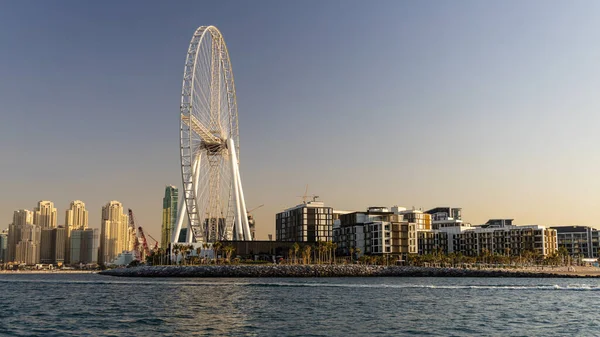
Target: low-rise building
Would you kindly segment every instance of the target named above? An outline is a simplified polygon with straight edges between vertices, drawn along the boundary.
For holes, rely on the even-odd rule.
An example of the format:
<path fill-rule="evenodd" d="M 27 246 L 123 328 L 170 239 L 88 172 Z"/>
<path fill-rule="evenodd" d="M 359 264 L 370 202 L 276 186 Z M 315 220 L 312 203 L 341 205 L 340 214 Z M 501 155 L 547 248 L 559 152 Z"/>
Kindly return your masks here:
<path fill-rule="evenodd" d="M 450 227 L 457 227 L 470 226 L 469 224 L 465 224 L 462 219 L 462 208 L 441 207 L 437 207 L 424 212 L 431 215 L 431 228 L 434 230 Z"/>
<path fill-rule="evenodd" d="M 512 218 L 510 221 L 502 220 L 491 220 L 484 225 L 471 228 L 453 236 L 453 247 L 455 252 L 457 251 L 467 256 L 478 256 L 485 253 L 507 255 L 522 255 L 528 251 L 541 256 L 547 256 L 557 252 L 557 237 L 556 230 L 537 225 L 526 225 L 520 226 L 512 225 Z"/>
<path fill-rule="evenodd" d="M 354 212 L 340 215 L 340 219 L 339 228 L 337 225 L 334 235 L 334 241 L 338 246 L 338 252 L 343 255 L 350 255 L 351 252 L 360 252 L 360 255 L 364 254 L 373 255 L 391 254 L 404 257 L 408 254 L 417 254 L 417 224 L 408 222 L 404 220 L 402 214 L 395 214 L 395 212 L 385 207 L 369 207 L 366 212 Z"/>
<path fill-rule="evenodd" d="M 557 231 L 558 248 L 565 248 L 570 256 L 580 256 L 584 258 L 599 258 L 598 252 L 600 245 L 600 231 L 594 228 L 585 226 L 557 226 L 551 228 Z"/>
<path fill-rule="evenodd" d="M 285 211 L 276 214 L 276 241 L 314 242 L 323 241 L 332 241 L 333 219 L 333 208 L 325 206 L 324 202 L 316 201 L 311 201 L 285 210 Z"/>
<path fill-rule="evenodd" d="M 436 254 L 449 254 L 448 248 L 449 250 L 448 239 L 449 233 L 443 231 L 435 230 L 428 231 L 417 231 L 417 239 L 418 253 L 419 255 Z"/>
<path fill-rule="evenodd" d="M 395 214 L 402 215 L 404 221 L 411 223 L 416 223 L 416 230 L 428 230 L 432 229 L 432 218 L 431 214 L 424 213 L 423 211 L 414 209 L 410 210 L 406 210 L 405 208 L 395 206 L 390 210 Z"/>

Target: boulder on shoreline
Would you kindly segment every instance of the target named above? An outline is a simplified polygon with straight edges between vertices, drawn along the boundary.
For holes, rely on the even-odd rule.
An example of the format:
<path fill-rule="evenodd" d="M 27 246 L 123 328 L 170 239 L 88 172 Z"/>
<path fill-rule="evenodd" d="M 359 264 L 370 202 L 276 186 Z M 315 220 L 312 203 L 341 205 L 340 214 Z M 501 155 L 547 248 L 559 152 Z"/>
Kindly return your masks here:
<path fill-rule="evenodd" d="M 594 277 L 592 276 L 559 274 L 550 272 L 535 272 L 500 270 L 484 270 L 453 268 L 419 267 L 403 266 L 348 265 L 347 265 L 202 265 L 198 266 L 143 266 L 128 268 L 111 269 L 102 271 L 98 274 L 122 277 L 224 277 L 245 278 L 268 277 L 523 277 L 538 278 L 561 277 Z"/>

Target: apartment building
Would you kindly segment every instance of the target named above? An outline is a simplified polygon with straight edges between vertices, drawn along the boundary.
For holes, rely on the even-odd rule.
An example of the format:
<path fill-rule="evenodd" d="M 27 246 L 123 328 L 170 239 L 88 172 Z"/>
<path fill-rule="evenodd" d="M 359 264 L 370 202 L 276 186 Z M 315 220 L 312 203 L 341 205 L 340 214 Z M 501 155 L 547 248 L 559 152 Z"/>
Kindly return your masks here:
<path fill-rule="evenodd" d="M 309 202 L 298 205 L 276 214 L 276 241 L 283 241 L 308 242 L 327 241 L 332 241 L 333 219 L 333 208 L 325 206 L 324 202 L 316 201 L 309 201 Z"/>
<path fill-rule="evenodd" d="M 556 227 L 550 227 L 557 231 L 557 240 L 559 249 L 564 247 L 570 256 L 580 256 L 584 258 L 599 258 L 598 252 L 600 245 L 600 231 L 594 228 L 585 226 L 558 226 Z"/>
<path fill-rule="evenodd" d="M 496 220 L 489 220 L 485 225 L 474 227 L 470 230 L 466 230 L 453 236 L 453 243 L 454 251 L 458 251 L 467 256 L 477 256 L 486 252 L 493 254 L 512 255 L 518 255 L 523 254 L 527 251 L 533 252 L 543 256 L 547 256 L 557 251 L 557 235 L 556 230 L 537 225 L 526 225 L 520 226 L 512 225 L 512 221 Z"/>
<path fill-rule="evenodd" d="M 334 231 L 334 242 L 338 244 L 338 250 L 341 255 L 349 255 L 351 250 L 356 251 L 357 247 L 362 254 L 375 255 L 390 254 L 404 256 L 408 254 L 417 253 L 417 224 L 408 222 L 404 220 L 402 215 L 398 214 L 386 207 L 369 207 L 366 212 L 354 212 L 340 215 L 340 221 Z"/>

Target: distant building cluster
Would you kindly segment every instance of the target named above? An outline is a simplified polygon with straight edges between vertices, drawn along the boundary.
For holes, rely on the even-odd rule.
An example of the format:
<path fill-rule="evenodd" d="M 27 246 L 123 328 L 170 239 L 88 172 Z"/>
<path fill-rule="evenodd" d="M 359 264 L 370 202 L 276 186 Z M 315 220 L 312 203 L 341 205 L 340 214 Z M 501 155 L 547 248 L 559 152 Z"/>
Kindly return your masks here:
<path fill-rule="evenodd" d="M 309 201 L 276 214 L 276 240 L 312 243 L 320 241 L 328 241 L 336 244 L 337 253 L 341 255 L 393 255 L 404 259 L 410 254 L 461 254 L 465 256 L 479 256 L 483 254 L 518 255 L 529 253 L 541 256 L 548 256 L 557 253 L 559 249 L 565 249 L 570 255 L 585 258 L 598 258 L 598 251 L 600 247 L 600 232 L 590 227 L 552 227 L 540 225 L 513 225 L 513 219 L 492 219 L 484 224 L 475 226 L 462 221 L 462 208 L 446 207 L 438 207 L 425 211 L 394 206 L 390 207 L 381 206 L 371 207 L 364 211 L 340 211 L 326 206 L 322 201 Z"/>
<path fill-rule="evenodd" d="M 109 201 L 102 209 L 101 230 L 88 228 L 89 221 L 85 203 L 79 200 L 71 201 L 69 208 L 66 211 L 63 225 L 58 225 L 57 210 L 52 201 L 39 201 L 33 211 L 22 209 L 14 211 L 13 220 L 7 229 L 0 232 L 0 261 L 5 265 L 42 265 L 67 266 L 96 265 L 100 263 L 109 264 L 118 258 L 125 251 L 130 250 L 133 246 L 133 231 L 128 225 L 128 216 L 124 214 L 122 204 L 117 201 Z"/>

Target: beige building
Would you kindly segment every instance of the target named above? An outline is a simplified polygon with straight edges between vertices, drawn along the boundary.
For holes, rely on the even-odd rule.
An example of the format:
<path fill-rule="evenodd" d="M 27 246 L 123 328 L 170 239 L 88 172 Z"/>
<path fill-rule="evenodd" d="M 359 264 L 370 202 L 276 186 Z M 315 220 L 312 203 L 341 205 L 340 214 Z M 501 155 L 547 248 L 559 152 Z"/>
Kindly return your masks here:
<path fill-rule="evenodd" d="M 52 201 L 39 201 L 37 206 L 34 210 L 33 220 L 33 224 L 40 226 L 42 228 L 57 228 L 57 211 Z"/>
<path fill-rule="evenodd" d="M 65 221 L 66 238 L 65 239 L 65 262 L 66 264 L 70 263 L 71 250 L 70 245 L 71 241 L 70 239 L 72 230 L 84 230 L 88 229 L 88 212 L 85 207 L 85 203 L 79 200 L 76 200 L 71 202 L 68 210 L 66 210 Z"/>
<path fill-rule="evenodd" d="M 396 208 L 391 210 L 386 207 L 370 207 L 366 212 L 354 212 L 340 215 L 339 222 L 337 220 L 333 232 L 333 240 L 338 246 L 339 253 L 343 255 L 350 255 L 351 252 L 357 255 L 378 255 L 387 254 L 406 257 L 407 254 L 417 254 L 417 224 L 406 221 L 401 214 L 397 214 Z M 356 254 L 357 250 L 361 254 Z"/>
<path fill-rule="evenodd" d="M 123 213 L 123 207 L 121 203 L 117 201 L 111 201 L 102 208 L 100 243 L 98 261 L 99 264 L 105 264 L 110 263 L 122 252 L 126 250 L 130 250 L 131 243 L 131 232 L 128 225 L 128 216 Z"/>
<path fill-rule="evenodd" d="M 8 259 L 5 261 L 10 262 L 15 262 L 31 264 L 39 263 L 40 257 L 41 228 L 38 226 L 29 224 L 19 225 L 11 224 L 9 228 L 7 250 Z"/>
<path fill-rule="evenodd" d="M 406 209 L 402 207 L 394 206 L 391 210 L 394 214 L 402 215 L 404 221 L 411 223 L 416 223 L 416 230 L 430 230 L 432 223 L 432 218 L 431 214 L 425 213 L 423 211 L 414 209 L 410 210 L 406 210 Z"/>
<path fill-rule="evenodd" d="M 488 221 L 485 225 L 474 227 L 459 234 L 454 235 L 453 240 L 454 250 L 468 256 L 478 256 L 485 253 L 505 255 L 522 255 L 526 252 L 531 252 L 543 256 L 547 256 L 555 253 L 558 249 L 556 230 L 537 225 L 512 225 L 512 219 L 496 219 Z"/>
<path fill-rule="evenodd" d="M 21 210 L 14 211 L 13 218 L 13 223 L 14 225 L 18 225 L 33 224 L 33 212 L 25 209 L 21 209 Z"/>
<path fill-rule="evenodd" d="M 31 241 L 21 241 L 16 245 L 15 254 L 15 261 L 21 263 L 29 265 L 34 265 L 40 263 L 40 246 L 38 243 Z"/>
<path fill-rule="evenodd" d="M 65 223 L 65 228 L 68 230 L 84 230 L 88 228 L 88 211 L 86 210 L 85 203 L 79 200 L 76 200 L 71 202 L 68 210 L 66 210 Z"/>

